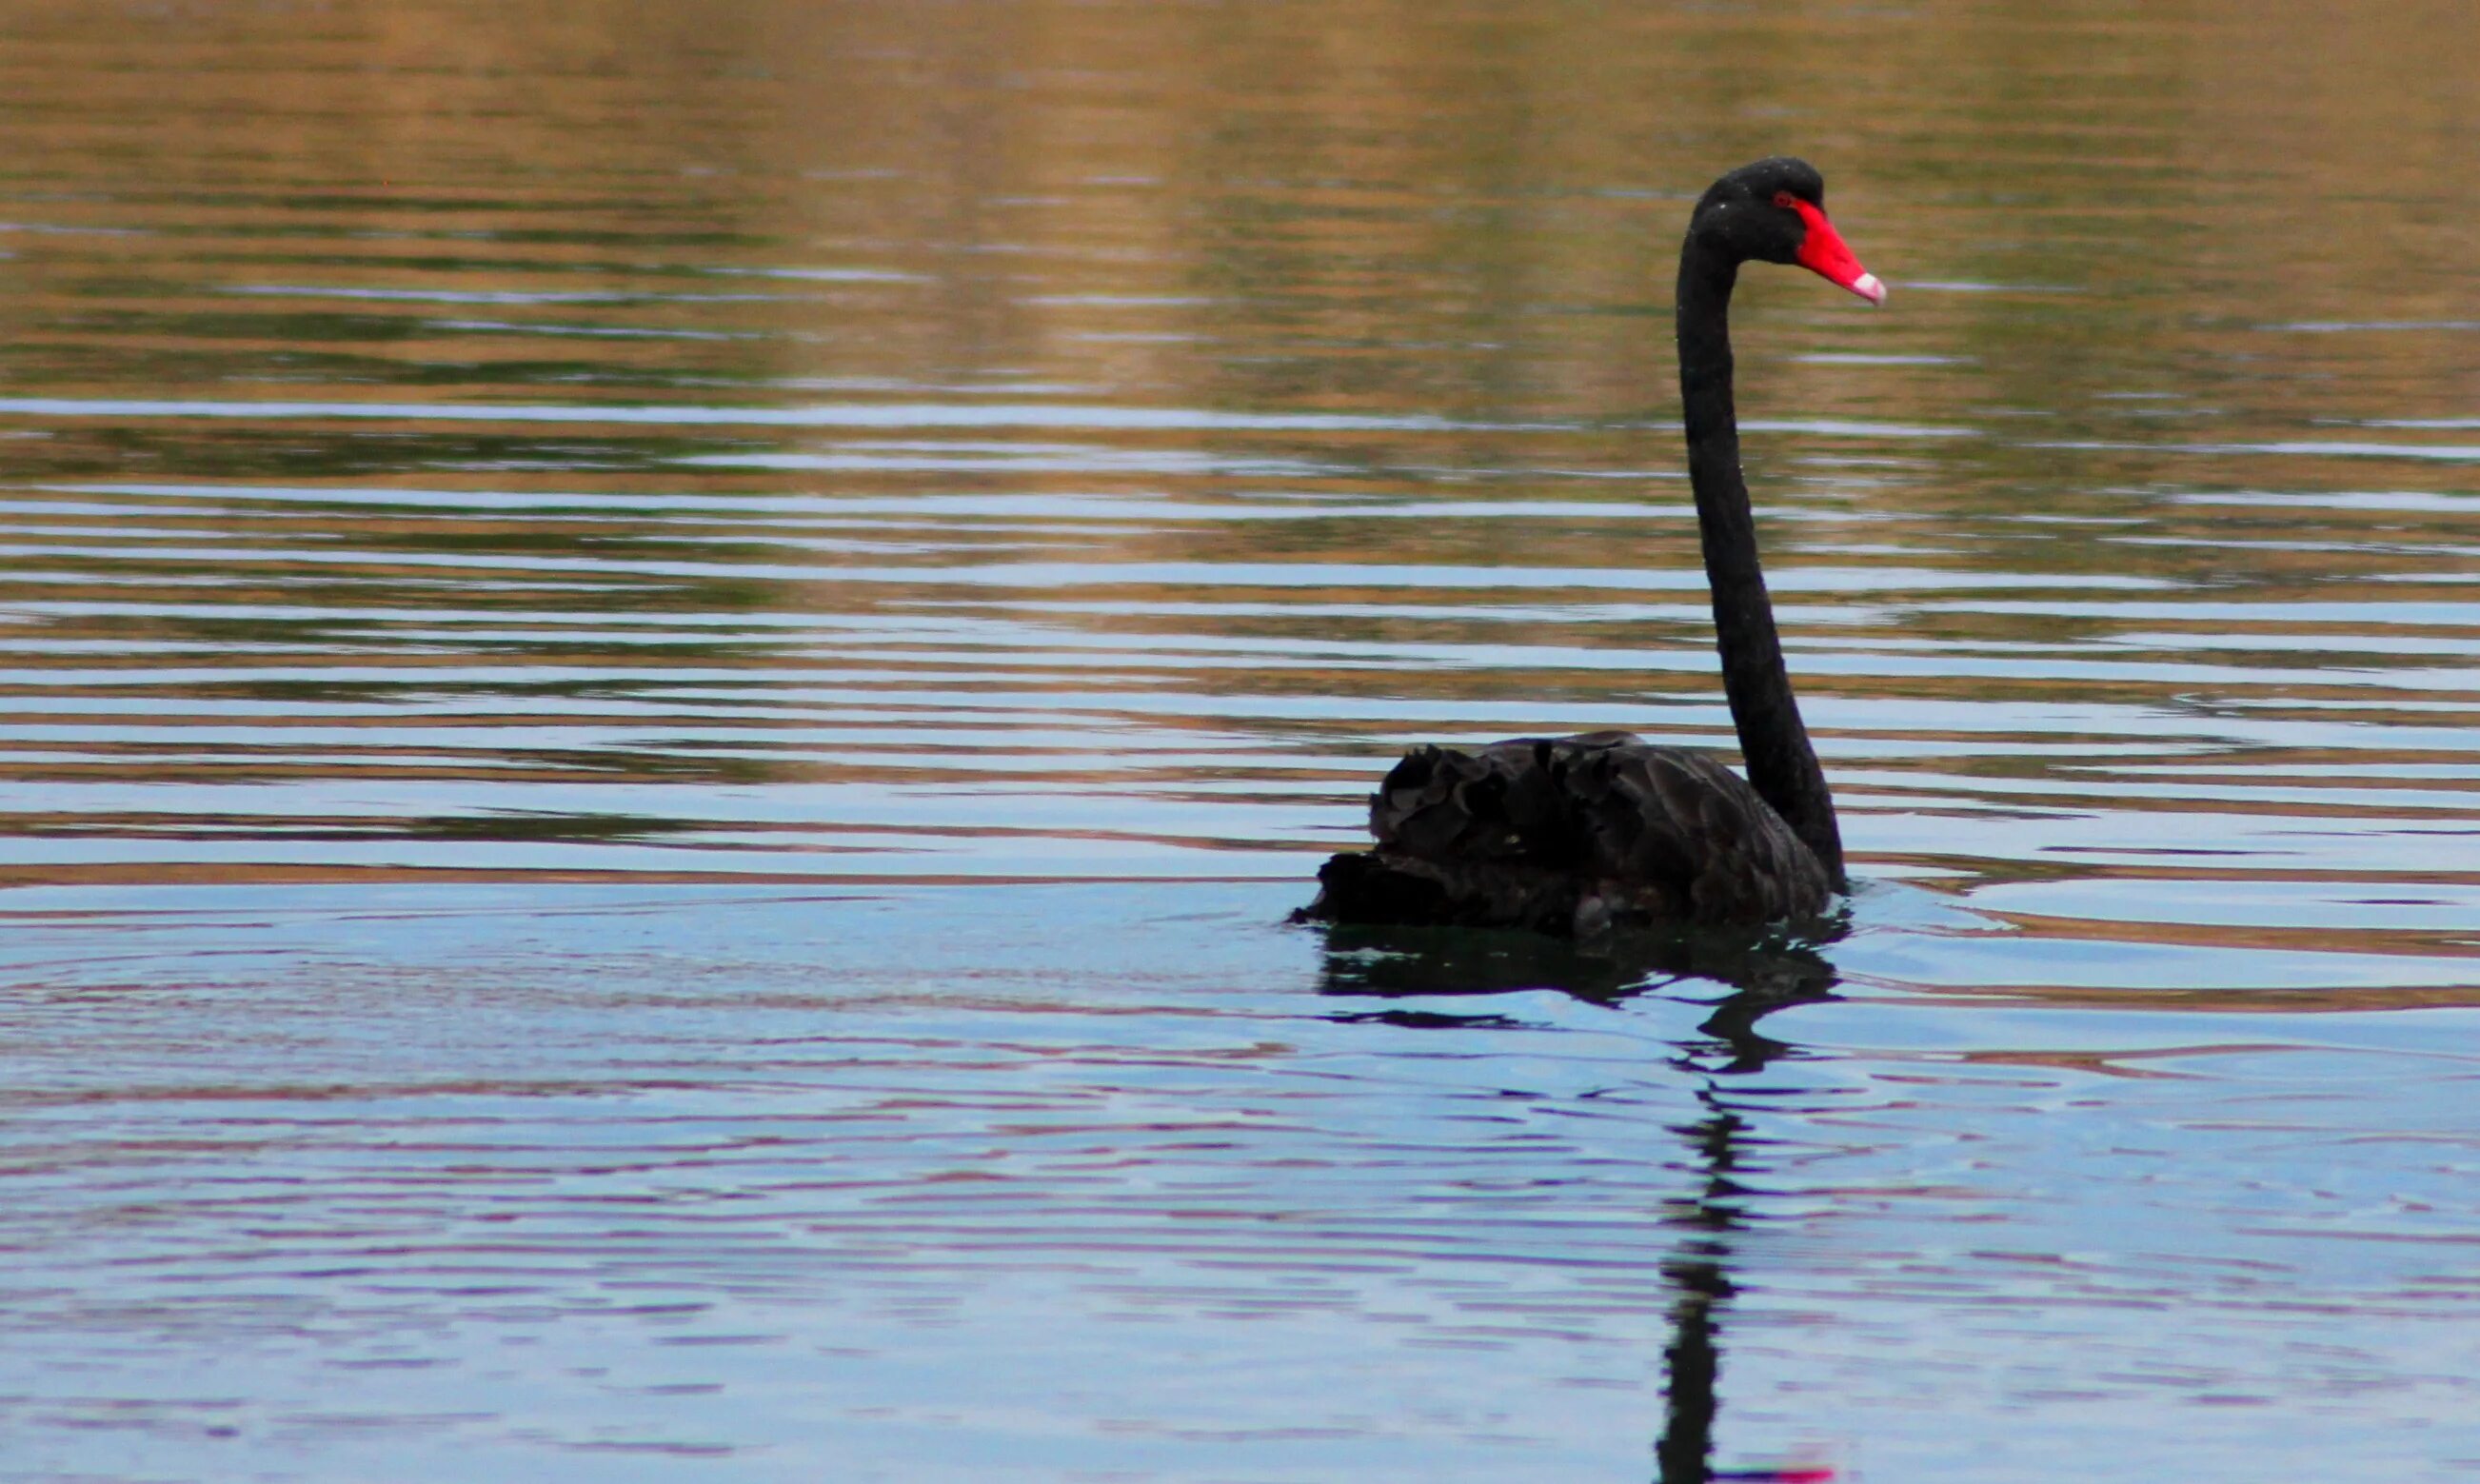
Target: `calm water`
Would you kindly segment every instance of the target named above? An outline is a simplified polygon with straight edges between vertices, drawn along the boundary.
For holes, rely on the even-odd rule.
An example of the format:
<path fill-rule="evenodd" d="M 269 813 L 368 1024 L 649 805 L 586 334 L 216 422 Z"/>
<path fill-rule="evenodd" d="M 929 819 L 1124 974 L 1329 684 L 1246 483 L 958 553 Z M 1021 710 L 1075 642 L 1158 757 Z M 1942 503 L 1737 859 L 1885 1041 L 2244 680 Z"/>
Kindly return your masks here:
<path fill-rule="evenodd" d="M 463 3 L 61 6 L 0 2 L 0 1480 L 1640 1481 L 1813 1464 L 1875 1481 L 2480 1477 L 2480 85 L 2452 3 L 1795 6 Z M 1862 880 L 1840 935 L 1819 944 L 1641 944 L 1593 959 L 1511 940 L 1327 936 L 1281 922 L 1403 743 L 1607 726 L 1727 748 L 1674 423 L 1667 279 L 1688 200 L 1721 167 L 1784 148 L 1823 166 L 1843 230 L 1894 294 L 1880 314 L 1799 273 L 1752 273 L 1739 311 L 1744 416 L 1784 626 Z"/>

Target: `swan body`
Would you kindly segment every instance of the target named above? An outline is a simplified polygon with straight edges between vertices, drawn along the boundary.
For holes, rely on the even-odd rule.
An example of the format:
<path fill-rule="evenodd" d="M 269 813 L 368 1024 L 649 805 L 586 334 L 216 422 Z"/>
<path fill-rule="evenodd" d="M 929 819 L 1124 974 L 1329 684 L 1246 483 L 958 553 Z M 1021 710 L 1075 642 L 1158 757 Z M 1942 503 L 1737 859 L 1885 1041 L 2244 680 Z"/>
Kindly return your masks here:
<path fill-rule="evenodd" d="M 1371 802 L 1372 851 L 1337 855 L 1322 868 L 1319 915 L 1334 919 L 1518 927 L 1580 937 L 1613 926 L 1658 921 L 1765 921 L 1816 915 L 1827 906 L 1834 884 L 1823 863 L 1745 780 L 1702 751 L 1648 745 L 1629 732 L 1611 731 L 1558 738 L 1512 739 L 1471 751 L 1415 748 L 1396 765 Z"/>
<path fill-rule="evenodd" d="M 1398 762 L 1371 800 L 1372 850 L 1335 855 L 1320 869 L 1321 894 L 1300 916 L 1341 922 L 1518 927 L 1565 935 L 1658 922 L 1762 922 L 1817 915 L 1847 884 L 1832 801 L 1791 686 L 1758 557 L 1752 512 L 1739 459 L 1726 308 L 1743 261 L 1798 264 L 1874 302 L 1883 302 L 1885 288 L 1860 266 L 1823 214 L 1823 181 L 1807 163 L 1778 156 L 1725 174 L 1700 198 L 1682 249 L 1676 314 L 1685 431 L 1726 695 L 1748 772 L 1744 780 L 1705 752 L 1650 745 L 1625 731 L 1510 740 L 1472 750 L 1419 746 Z"/>

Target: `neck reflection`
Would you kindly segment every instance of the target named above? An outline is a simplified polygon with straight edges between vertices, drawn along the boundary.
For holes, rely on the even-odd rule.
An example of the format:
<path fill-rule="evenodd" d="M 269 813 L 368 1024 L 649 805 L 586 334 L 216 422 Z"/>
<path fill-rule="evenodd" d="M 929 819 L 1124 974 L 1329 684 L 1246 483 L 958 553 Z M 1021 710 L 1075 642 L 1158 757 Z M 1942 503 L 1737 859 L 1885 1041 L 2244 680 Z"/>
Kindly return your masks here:
<path fill-rule="evenodd" d="M 1604 1005 L 1647 992 L 1688 990 L 1701 980 L 1723 988 L 1694 1038 L 1679 1043 L 1671 1064 L 1703 1082 L 1696 1094 L 1703 1115 L 1674 1131 L 1684 1138 L 1701 1178 L 1692 1193 L 1675 1199 L 1663 1219 L 1682 1232 L 1679 1247 L 1662 1268 L 1673 1296 L 1665 1354 L 1665 1418 L 1655 1447 L 1658 1484 L 1707 1484 L 1718 1480 L 1825 1484 L 1835 1473 L 1823 1466 L 1714 1471 L 1712 1460 L 1719 1399 L 1722 1323 L 1734 1295 L 1734 1239 L 1750 1221 L 1739 1177 L 1750 1126 L 1724 1094 L 1730 1079 L 1747 1076 L 1797 1052 L 1757 1029 L 1763 1018 L 1791 1006 L 1832 999 L 1838 975 L 1818 950 L 1843 936 L 1848 925 L 1839 917 L 1803 935 L 1691 930 L 1580 945 L 1521 933 L 1326 926 L 1322 992 L 1356 996 L 1434 996 L 1551 988 Z M 1407 1026 L 1454 1026 L 1481 1018 L 1406 1008 L 1350 1014 Z"/>

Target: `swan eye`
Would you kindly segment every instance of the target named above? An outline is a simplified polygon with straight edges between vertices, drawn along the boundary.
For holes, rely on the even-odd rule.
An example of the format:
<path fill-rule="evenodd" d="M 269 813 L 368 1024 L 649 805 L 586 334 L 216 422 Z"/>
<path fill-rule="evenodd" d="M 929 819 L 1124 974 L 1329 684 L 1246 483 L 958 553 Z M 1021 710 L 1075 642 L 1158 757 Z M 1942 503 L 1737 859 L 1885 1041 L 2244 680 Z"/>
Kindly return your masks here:
<path fill-rule="evenodd" d="M 1793 194 L 1787 191 L 1776 192 L 1772 199 L 1772 203 L 1775 207 L 1786 210 L 1795 209 L 1795 200 Z"/>

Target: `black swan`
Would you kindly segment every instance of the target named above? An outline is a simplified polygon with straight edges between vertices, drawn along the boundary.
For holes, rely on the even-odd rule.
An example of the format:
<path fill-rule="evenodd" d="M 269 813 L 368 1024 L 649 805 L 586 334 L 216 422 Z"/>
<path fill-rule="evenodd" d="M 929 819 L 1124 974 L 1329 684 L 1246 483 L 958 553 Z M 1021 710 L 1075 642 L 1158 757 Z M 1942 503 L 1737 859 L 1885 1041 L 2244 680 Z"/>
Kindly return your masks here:
<path fill-rule="evenodd" d="M 1371 800 L 1373 850 L 1335 855 L 1320 869 L 1321 893 L 1300 916 L 1336 922 L 1522 927 L 1564 935 L 1641 923 L 1770 921 L 1817 915 L 1847 884 L 1833 803 L 1785 669 L 1740 462 L 1726 309 L 1743 261 L 1799 265 L 1877 304 L 1886 289 L 1863 269 L 1825 217 L 1821 175 L 1803 160 L 1776 157 L 1720 177 L 1697 201 L 1681 253 L 1675 313 L 1686 442 L 1726 694 L 1747 770 L 1746 781 L 1704 752 L 1648 745 L 1625 731 L 1506 741 L 1472 750 L 1419 746 L 1398 762 Z"/>

